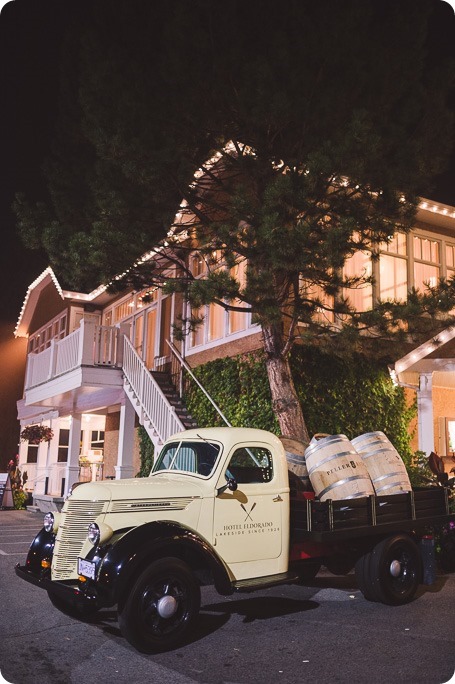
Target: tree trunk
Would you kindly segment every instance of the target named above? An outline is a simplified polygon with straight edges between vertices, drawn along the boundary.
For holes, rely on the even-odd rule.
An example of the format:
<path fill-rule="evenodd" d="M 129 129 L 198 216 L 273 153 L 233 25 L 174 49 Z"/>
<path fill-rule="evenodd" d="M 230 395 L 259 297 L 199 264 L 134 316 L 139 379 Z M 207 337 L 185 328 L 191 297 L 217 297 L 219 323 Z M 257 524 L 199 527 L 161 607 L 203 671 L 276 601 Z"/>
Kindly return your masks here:
<path fill-rule="evenodd" d="M 272 400 L 272 407 L 277 419 L 283 436 L 292 437 L 309 444 L 309 436 L 301 407 L 292 377 L 289 361 L 284 352 L 284 341 L 281 327 L 274 325 L 262 325 L 264 348 L 266 355 L 266 365 Z"/>

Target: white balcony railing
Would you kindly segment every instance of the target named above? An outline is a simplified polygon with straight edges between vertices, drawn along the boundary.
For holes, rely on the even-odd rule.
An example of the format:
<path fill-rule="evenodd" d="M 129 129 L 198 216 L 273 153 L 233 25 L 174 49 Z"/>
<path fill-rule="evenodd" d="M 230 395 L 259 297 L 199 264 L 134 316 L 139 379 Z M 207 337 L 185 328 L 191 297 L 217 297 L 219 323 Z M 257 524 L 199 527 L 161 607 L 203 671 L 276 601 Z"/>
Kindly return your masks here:
<path fill-rule="evenodd" d="M 79 328 L 61 340 L 52 340 L 48 348 L 37 354 L 32 353 L 28 355 L 25 388 L 27 390 L 49 381 L 81 366 L 121 367 L 122 357 L 122 346 L 119 342 L 122 331 L 118 327 L 97 325 L 92 322 L 82 320 Z"/>

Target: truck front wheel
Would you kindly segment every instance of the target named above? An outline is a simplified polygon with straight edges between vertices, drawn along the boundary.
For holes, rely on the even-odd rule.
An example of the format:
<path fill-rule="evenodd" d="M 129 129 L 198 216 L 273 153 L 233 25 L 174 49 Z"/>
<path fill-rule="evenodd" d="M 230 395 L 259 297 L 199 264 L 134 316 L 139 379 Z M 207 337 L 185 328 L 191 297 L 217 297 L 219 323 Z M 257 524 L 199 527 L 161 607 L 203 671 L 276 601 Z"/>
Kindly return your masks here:
<path fill-rule="evenodd" d="M 407 603 L 412 600 L 420 583 L 422 571 L 420 554 L 417 546 L 409 536 L 398 534 L 384 539 L 380 542 L 368 553 L 359 560 L 356 566 L 356 575 L 360 589 L 367 599 L 390 605 L 399 605 Z"/>
<path fill-rule="evenodd" d="M 140 574 L 129 593 L 119 606 L 119 624 L 122 635 L 139 651 L 149 653 L 164 651 L 173 647 L 183 639 L 200 608 L 200 591 L 199 584 L 188 566 L 177 558 L 164 558 L 153 562 Z"/>

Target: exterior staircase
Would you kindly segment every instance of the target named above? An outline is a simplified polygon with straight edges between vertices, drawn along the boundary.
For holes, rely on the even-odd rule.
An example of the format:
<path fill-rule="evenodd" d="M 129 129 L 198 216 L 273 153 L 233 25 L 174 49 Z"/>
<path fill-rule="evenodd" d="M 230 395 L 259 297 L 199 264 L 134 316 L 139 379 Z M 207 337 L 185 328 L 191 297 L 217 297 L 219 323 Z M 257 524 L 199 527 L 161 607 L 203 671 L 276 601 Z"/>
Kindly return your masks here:
<path fill-rule="evenodd" d="M 159 386 L 162 392 L 174 410 L 176 414 L 182 423 L 185 429 L 197 428 L 198 425 L 194 418 L 190 415 L 182 399 L 179 395 L 172 381 L 171 374 L 163 371 L 151 371 L 151 374 Z"/>
<path fill-rule="evenodd" d="M 139 418 L 139 422 L 146 430 L 154 445 L 155 449 L 159 449 L 166 439 L 173 434 L 184 430 L 198 427 L 197 423 L 187 410 L 182 399 L 173 382 L 173 378 L 182 377 L 184 371 L 201 390 L 212 404 L 226 425 L 230 425 L 228 420 L 201 384 L 175 347 L 167 340 L 171 355 L 171 372 L 157 371 L 150 371 L 137 353 L 130 339 L 125 334 L 124 340 L 122 369 L 124 378 L 124 390 Z M 179 371 L 173 373 L 172 366 Z"/>
<path fill-rule="evenodd" d="M 192 427 L 197 427 L 196 422 L 188 413 L 172 382 L 169 373 L 150 371 L 137 353 L 128 337 L 125 336 L 122 368 L 124 377 L 124 390 L 148 435 L 157 451 L 170 435 Z"/>

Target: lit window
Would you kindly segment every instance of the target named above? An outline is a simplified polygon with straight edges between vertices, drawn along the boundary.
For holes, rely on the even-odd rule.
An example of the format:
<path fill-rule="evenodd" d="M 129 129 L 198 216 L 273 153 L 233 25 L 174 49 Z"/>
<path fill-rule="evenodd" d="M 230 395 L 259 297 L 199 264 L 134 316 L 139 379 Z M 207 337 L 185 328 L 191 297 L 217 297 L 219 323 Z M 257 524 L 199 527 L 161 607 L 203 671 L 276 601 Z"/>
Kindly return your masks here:
<path fill-rule="evenodd" d="M 372 270 L 371 263 L 370 254 L 362 251 L 358 251 L 346 260 L 343 270 L 343 274 L 345 278 L 359 277 L 363 278 L 367 278 L 371 277 Z M 353 288 L 344 288 L 344 296 L 349 299 L 350 304 L 358 311 L 364 311 L 372 308 L 372 286 L 369 282 Z"/>
<path fill-rule="evenodd" d="M 379 263 L 379 295 L 382 300 L 395 300 L 406 301 L 408 289 L 407 270 L 407 249 L 406 234 L 398 232 L 393 237 L 390 242 L 381 244 L 381 251 Z"/>
<path fill-rule="evenodd" d="M 446 244 L 446 254 L 447 276 L 449 278 L 455 276 L 455 245 L 450 244 Z"/>
<path fill-rule="evenodd" d="M 414 285 L 416 289 L 425 290 L 428 286 L 436 287 L 438 283 L 440 275 L 440 243 L 437 241 L 417 236 L 414 236 L 413 240 L 414 258 Z"/>
<path fill-rule="evenodd" d="M 192 274 L 195 279 L 205 273 L 205 264 L 204 260 L 200 254 L 196 254 L 191 257 L 190 269 Z"/>
<path fill-rule="evenodd" d="M 191 346 L 193 347 L 201 345 L 204 343 L 204 321 L 197 326 L 195 330 L 192 331 L 191 336 Z M 199 319 L 204 315 L 205 307 L 201 307 L 198 309 L 192 309 L 192 316 Z"/>
<path fill-rule="evenodd" d="M 208 312 L 209 324 L 208 329 L 209 341 L 215 340 L 223 337 L 224 331 L 224 322 L 225 310 L 218 304 L 213 303 L 209 305 L 209 314 Z"/>
<path fill-rule="evenodd" d="M 228 311 L 228 329 L 229 333 L 234 333 L 246 329 L 248 325 L 248 314 L 240 311 Z M 246 260 L 242 260 L 233 267 L 230 272 L 232 277 L 238 281 L 241 289 L 245 287 L 246 281 Z M 232 305 L 238 307 L 246 307 L 247 305 L 240 300 L 236 299 L 231 302 Z"/>

